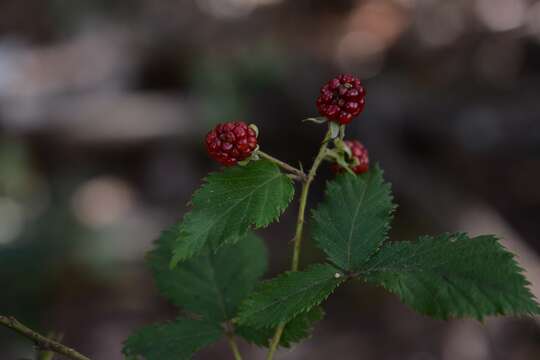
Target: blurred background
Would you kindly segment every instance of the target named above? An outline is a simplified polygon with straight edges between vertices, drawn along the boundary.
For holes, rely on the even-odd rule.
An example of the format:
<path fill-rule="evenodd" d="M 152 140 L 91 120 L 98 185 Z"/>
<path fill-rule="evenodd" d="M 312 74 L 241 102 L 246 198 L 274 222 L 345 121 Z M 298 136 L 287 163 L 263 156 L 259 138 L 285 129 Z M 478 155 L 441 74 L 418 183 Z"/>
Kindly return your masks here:
<path fill-rule="evenodd" d="M 322 127 L 299 120 L 317 115 L 314 103 L 322 83 L 344 71 L 362 77 L 368 93 L 366 111 L 348 128 L 348 135 L 366 143 L 373 163 L 380 163 L 393 187 L 399 207 L 391 236 L 394 240 L 414 238 L 420 234 L 453 230 L 498 233 L 526 269 L 537 297 L 540 291 L 540 0 L 183 0 L 0 0 L 0 313 L 11 314 L 42 332 L 53 330 L 64 333 L 64 341 L 94 359 L 121 359 L 121 344 L 131 330 L 143 324 L 175 317 L 176 310 L 159 297 L 142 258 L 162 229 L 182 217 L 191 194 L 208 171 L 220 169 L 205 154 L 202 137 L 217 122 L 241 119 L 258 124 L 262 149 L 289 162 L 309 165 L 324 131 Z M 415 314 L 392 296 L 377 288 L 352 284 L 339 290 L 326 304 L 327 318 L 317 326 L 313 337 L 292 350 L 282 350 L 280 359 L 449 360 L 531 360 L 540 358 L 540 321 L 533 319 L 496 318 L 482 324 L 472 321 L 437 321 Z M 295 212 L 294 204 L 277 225 L 261 232 L 271 252 L 270 277 L 288 267 Z M 32 344 L 5 329 L 0 329 L 0 359 L 33 359 Z M 225 343 L 219 343 L 197 355 L 196 359 L 231 359 Z M 321 199 L 324 180 L 332 176 L 325 167 L 311 197 L 312 204 Z M 307 240 L 303 264 L 321 259 L 321 255 Z M 265 352 L 241 343 L 247 359 L 262 359 Z"/>

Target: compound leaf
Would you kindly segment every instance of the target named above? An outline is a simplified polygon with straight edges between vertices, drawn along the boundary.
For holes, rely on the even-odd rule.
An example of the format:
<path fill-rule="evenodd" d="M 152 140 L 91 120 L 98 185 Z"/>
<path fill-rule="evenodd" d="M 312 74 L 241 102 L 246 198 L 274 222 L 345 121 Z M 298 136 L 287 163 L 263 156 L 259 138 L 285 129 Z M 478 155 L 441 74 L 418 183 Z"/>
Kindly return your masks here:
<path fill-rule="evenodd" d="M 346 173 L 339 176 L 334 180 L 328 183 L 325 201 L 313 212 L 314 222 L 312 232 L 314 238 L 319 247 L 326 253 L 330 261 L 340 268 L 349 271 L 356 271 L 380 247 L 387 237 L 394 208 L 390 185 L 384 182 L 381 169 L 376 167 L 367 173 L 357 176 Z"/>
<path fill-rule="evenodd" d="M 529 283 L 522 274 L 522 270 L 515 261 L 513 255 L 501 246 L 495 237 L 489 235 L 470 238 L 463 234 L 445 234 L 437 237 L 423 237 L 415 242 L 397 242 L 386 245 L 374 256 L 359 274 L 369 281 L 381 285 L 419 312 L 440 319 L 457 318 L 469 316 L 480 320 L 487 315 L 527 315 L 539 313 L 539 307 L 528 288 Z"/>
<path fill-rule="evenodd" d="M 262 240 L 250 232 L 236 244 L 222 247 L 215 252 L 207 250 L 198 256 L 181 263 L 176 268 L 172 269 L 168 266 L 172 255 L 171 250 L 175 240 L 175 232 L 165 231 L 157 242 L 155 248 L 147 255 L 147 261 L 153 273 L 157 286 L 162 294 L 176 305 L 209 319 L 220 322 L 230 319 L 235 316 L 239 304 L 253 289 L 256 283 L 267 269 L 267 256 L 266 249 Z"/>
<path fill-rule="evenodd" d="M 251 227 L 256 228 L 265 227 L 280 216 L 292 199 L 294 194 L 294 188 L 291 179 L 281 172 L 276 165 L 266 160 L 252 161 L 247 165 L 228 168 L 221 172 L 210 174 L 206 179 L 206 183 L 193 195 L 192 202 L 193 207 L 192 211 L 186 214 L 182 222 L 175 227 L 176 241 L 173 250 L 174 254 L 171 263 L 172 267 L 199 252 L 207 245 L 211 248 L 215 249 L 226 243 L 234 243 L 243 237 Z"/>
<path fill-rule="evenodd" d="M 318 264 L 300 272 L 287 272 L 273 279 L 261 283 L 251 295 L 242 303 L 238 317 L 239 324 L 257 328 L 274 327 L 283 322 L 288 322 L 299 314 L 307 311 L 323 302 L 344 280 L 344 276 L 336 270 L 333 266 L 325 264 Z"/>
<path fill-rule="evenodd" d="M 127 357 L 133 358 L 137 356 L 141 356 L 147 360 L 185 360 L 190 359 L 195 352 L 208 345 L 215 342 L 221 338 L 223 334 L 222 329 L 216 323 L 197 320 L 187 319 L 179 319 L 173 322 L 153 325 L 144 327 L 134 332 L 124 343 L 123 352 Z"/>

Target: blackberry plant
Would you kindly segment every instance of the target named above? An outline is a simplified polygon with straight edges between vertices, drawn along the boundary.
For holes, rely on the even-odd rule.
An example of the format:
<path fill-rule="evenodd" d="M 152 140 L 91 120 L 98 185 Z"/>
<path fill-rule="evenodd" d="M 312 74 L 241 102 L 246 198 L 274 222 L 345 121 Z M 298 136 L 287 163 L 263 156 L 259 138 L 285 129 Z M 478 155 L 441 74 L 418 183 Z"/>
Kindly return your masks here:
<path fill-rule="evenodd" d="M 268 348 L 267 360 L 272 360 L 278 347 L 289 347 L 305 339 L 324 315 L 322 304 L 338 287 L 349 281 L 363 281 L 382 286 L 418 312 L 439 319 L 470 317 L 480 320 L 489 315 L 533 315 L 539 313 L 539 306 L 528 288 L 528 283 L 512 254 L 503 247 L 493 235 L 471 237 L 463 233 L 423 236 L 413 241 L 387 241 L 395 208 L 390 185 L 384 180 L 382 170 L 376 165 L 370 169 L 367 149 L 358 141 L 345 139 L 346 126 L 363 111 L 366 93 L 358 79 L 350 75 L 340 75 L 323 86 L 316 104 L 322 117 L 306 119 L 328 127 L 312 166 L 307 173 L 264 153 L 257 144 L 258 128 L 241 122 L 222 123 L 207 135 L 206 143 L 210 156 L 228 167 L 207 177 L 204 184 L 193 195 L 191 209 L 180 222 L 164 232 L 147 259 L 161 294 L 184 310 L 184 315 L 171 322 L 144 327 L 134 332 L 125 343 L 124 352 L 128 357 L 152 360 L 170 360 L 189 359 L 197 350 L 226 337 L 235 360 L 243 359 L 235 340 L 239 337 L 255 345 Z M 261 281 L 266 269 L 267 255 L 263 242 L 254 232 L 278 219 L 293 199 L 295 180 L 301 185 L 299 207 L 294 237 L 291 268 L 275 278 Z M 326 255 L 326 261 L 300 269 L 299 265 L 309 190 L 323 161 L 330 161 L 337 177 L 328 183 L 324 201 L 311 212 L 311 232 L 314 242 Z"/>
<path fill-rule="evenodd" d="M 395 208 L 390 185 L 385 181 L 380 166 L 369 166 L 368 151 L 358 140 L 345 140 L 346 125 L 358 117 L 364 108 L 366 92 L 358 79 L 350 75 L 340 75 L 323 86 L 316 105 L 322 117 L 306 119 L 328 127 L 309 172 L 285 163 L 262 151 L 258 144 L 259 131 L 256 126 L 237 121 L 221 124 L 206 135 L 205 143 L 209 156 L 227 167 L 209 175 L 202 186 L 193 194 L 190 211 L 179 222 L 163 232 L 146 259 L 160 293 L 183 311 L 178 318 L 138 329 L 125 341 L 123 349 L 126 359 L 175 360 L 189 359 L 199 350 L 223 338 L 227 339 L 234 360 L 243 359 L 237 344 L 237 337 L 268 350 L 267 360 L 273 360 L 278 347 L 290 347 L 310 336 L 311 331 L 324 316 L 323 303 L 335 290 L 346 282 L 362 281 L 381 286 L 420 313 L 439 319 L 471 317 L 479 320 L 492 315 L 528 316 L 540 314 L 540 308 L 529 289 L 529 284 L 511 253 L 502 246 L 494 234 L 472 237 L 462 233 L 424 236 L 412 241 L 389 241 L 388 236 Z M 267 265 L 267 254 L 263 240 L 254 232 L 277 220 L 293 200 L 296 182 L 301 187 L 290 269 L 274 278 L 262 281 Z M 336 177 L 327 184 L 325 199 L 310 214 L 312 240 L 326 256 L 326 261 L 299 269 L 309 190 L 323 161 L 329 161 Z M 58 353 L 73 359 L 88 360 L 88 358 L 50 338 L 43 337 L 11 318 L 0 316 L 0 323 L 32 339 L 41 350 Z"/>

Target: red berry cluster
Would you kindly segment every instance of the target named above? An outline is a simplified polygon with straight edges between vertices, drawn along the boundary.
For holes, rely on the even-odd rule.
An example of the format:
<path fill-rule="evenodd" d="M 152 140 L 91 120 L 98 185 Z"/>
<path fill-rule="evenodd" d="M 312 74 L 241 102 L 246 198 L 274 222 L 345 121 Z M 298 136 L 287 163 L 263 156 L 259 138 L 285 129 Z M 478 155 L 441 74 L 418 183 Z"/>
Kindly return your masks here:
<path fill-rule="evenodd" d="M 351 75 L 339 75 L 326 83 L 321 89 L 321 93 L 316 102 L 320 114 L 330 120 L 343 125 L 348 124 L 363 111 L 365 104 L 365 91 L 359 79 Z M 207 134 L 205 141 L 208 152 L 213 159 L 226 166 L 232 166 L 249 157 L 257 147 L 257 132 L 244 122 L 238 121 L 219 124 Z M 352 169 L 355 173 L 360 174 L 368 170 L 369 163 L 368 152 L 359 141 L 344 141 L 351 151 L 354 165 Z M 332 167 L 337 173 L 345 170 L 336 164 Z"/>
<path fill-rule="evenodd" d="M 349 75 L 340 75 L 332 79 L 323 86 L 320 91 L 321 95 L 317 99 L 316 104 L 320 114 L 330 120 L 342 124 L 349 124 L 353 118 L 359 115 L 365 107 L 365 97 L 366 93 L 359 79 Z"/>
<path fill-rule="evenodd" d="M 355 166 L 351 168 L 356 174 L 361 174 L 367 172 L 369 168 L 369 158 L 367 149 L 360 142 L 356 140 L 345 140 L 344 142 L 346 146 L 350 149 L 351 153 Z M 332 168 L 333 172 L 341 172 L 345 170 L 337 164 L 334 164 Z"/>
<path fill-rule="evenodd" d="M 257 147 L 257 135 L 254 129 L 250 128 L 246 123 L 240 121 L 236 122 L 230 122 L 219 124 L 211 131 L 207 135 L 205 141 L 208 152 L 213 159 L 226 166 L 230 166 L 234 165 L 238 162 L 248 158 Z"/>

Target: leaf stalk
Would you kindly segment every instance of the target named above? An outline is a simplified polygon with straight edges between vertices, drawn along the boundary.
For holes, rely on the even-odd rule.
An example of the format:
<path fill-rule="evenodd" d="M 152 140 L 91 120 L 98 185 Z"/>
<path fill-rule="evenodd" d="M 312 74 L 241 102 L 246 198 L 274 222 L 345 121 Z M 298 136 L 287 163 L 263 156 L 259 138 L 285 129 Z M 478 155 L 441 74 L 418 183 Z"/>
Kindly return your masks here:
<path fill-rule="evenodd" d="M 307 181 L 308 177 L 303 171 L 292 166 L 258 149 L 257 154 L 260 156 L 270 161 L 278 166 L 294 175 L 293 179 L 297 179 L 303 181 L 303 182 Z"/>

